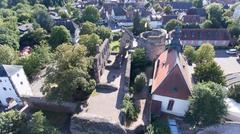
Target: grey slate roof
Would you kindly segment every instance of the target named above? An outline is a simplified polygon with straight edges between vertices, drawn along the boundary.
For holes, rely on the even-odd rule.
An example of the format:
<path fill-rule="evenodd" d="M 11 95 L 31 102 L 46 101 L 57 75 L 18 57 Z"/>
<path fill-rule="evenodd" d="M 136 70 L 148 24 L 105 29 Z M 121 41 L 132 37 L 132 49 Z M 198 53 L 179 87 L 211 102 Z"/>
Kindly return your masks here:
<path fill-rule="evenodd" d="M 18 65 L 5 65 L 1 64 L 0 67 L 0 77 L 8 77 L 13 75 L 23 68 L 22 66 Z"/>
<path fill-rule="evenodd" d="M 118 6 L 114 6 L 113 9 L 115 16 L 125 16 L 126 14 L 126 12 L 122 7 Z"/>
<path fill-rule="evenodd" d="M 67 19 L 58 19 L 56 20 L 55 21 L 55 25 L 59 25 L 57 26 L 61 25 L 65 26 L 70 32 L 72 34 L 74 34 L 77 29 L 79 28 L 77 24 L 71 20 Z"/>

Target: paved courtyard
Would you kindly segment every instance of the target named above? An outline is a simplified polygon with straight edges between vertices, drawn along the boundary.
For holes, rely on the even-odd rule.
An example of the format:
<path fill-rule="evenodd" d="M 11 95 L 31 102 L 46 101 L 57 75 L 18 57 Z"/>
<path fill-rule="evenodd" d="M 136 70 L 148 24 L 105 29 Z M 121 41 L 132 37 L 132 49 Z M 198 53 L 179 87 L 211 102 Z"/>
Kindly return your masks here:
<path fill-rule="evenodd" d="M 108 83 L 118 87 L 118 90 L 112 91 L 111 91 L 104 89 L 97 89 L 95 93 L 89 98 L 88 102 L 88 106 L 86 110 L 87 113 L 90 113 L 116 122 L 119 122 L 119 116 L 121 108 L 122 101 L 124 96 L 124 90 L 123 86 L 124 80 L 124 75 L 125 69 L 124 67 L 120 69 L 110 69 L 112 70 L 107 69 L 104 71 L 102 76 L 101 77 L 101 83 Z"/>
<path fill-rule="evenodd" d="M 238 57 L 237 56 L 233 56 L 226 54 L 225 50 L 216 50 L 216 55 L 214 60 L 220 65 L 223 70 L 225 75 L 235 73 L 240 72 L 240 64 L 237 60 Z"/>

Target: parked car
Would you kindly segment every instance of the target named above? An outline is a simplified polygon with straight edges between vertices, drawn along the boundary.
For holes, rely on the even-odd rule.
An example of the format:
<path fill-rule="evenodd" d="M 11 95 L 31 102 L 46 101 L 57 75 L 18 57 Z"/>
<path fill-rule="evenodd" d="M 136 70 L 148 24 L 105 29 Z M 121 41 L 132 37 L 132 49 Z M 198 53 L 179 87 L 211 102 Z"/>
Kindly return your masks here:
<path fill-rule="evenodd" d="M 232 54 L 231 55 L 237 54 L 237 50 L 235 49 L 228 49 L 230 50 L 226 50 L 227 55 L 228 54 Z"/>

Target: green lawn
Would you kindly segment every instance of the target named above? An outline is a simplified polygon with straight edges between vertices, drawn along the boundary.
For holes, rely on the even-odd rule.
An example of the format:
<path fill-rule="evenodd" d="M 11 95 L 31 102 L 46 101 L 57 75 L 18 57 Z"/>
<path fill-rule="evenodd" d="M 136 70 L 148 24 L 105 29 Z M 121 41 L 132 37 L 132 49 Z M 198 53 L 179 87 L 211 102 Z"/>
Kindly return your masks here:
<path fill-rule="evenodd" d="M 120 45 L 120 41 L 113 41 L 110 43 L 110 47 L 111 51 L 118 52 L 119 52 Z"/>

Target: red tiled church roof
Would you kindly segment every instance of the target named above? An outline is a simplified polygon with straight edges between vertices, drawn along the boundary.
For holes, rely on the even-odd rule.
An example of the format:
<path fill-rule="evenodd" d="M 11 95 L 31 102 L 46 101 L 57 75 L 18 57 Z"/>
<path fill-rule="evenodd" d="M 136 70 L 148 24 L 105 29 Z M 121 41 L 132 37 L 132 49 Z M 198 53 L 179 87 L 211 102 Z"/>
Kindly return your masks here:
<path fill-rule="evenodd" d="M 182 99 L 186 99 L 190 96 L 192 87 L 191 80 L 190 76 L 188 72 L 188 66 L 181 54 L 177 51 L 173 49 L 171 50 L 167 50 L 162 53 L 157 60 L 155 66 L 154 74 L 153 78 L 152 93 L 155 94 L 171 97 Z M 177 90 L 176 92 L 173 90 Z"/>

